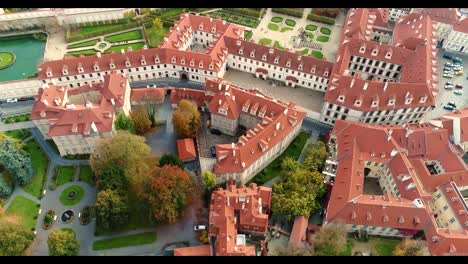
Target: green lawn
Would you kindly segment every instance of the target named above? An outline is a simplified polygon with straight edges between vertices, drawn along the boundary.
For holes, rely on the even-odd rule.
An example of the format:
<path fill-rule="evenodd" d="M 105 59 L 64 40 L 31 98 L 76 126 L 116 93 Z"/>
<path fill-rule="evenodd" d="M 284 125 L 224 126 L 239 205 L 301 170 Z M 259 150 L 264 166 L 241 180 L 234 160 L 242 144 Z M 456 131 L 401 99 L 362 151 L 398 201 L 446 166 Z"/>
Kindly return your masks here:
<path fill-rule="evenodd" d="M 5 213 L 16 215 L 20 221 L 21 225 L 22 225 L 28 230 L 30 230 L 36 226 L 37 219 L 33 218 L 38 215 L 39 208 L 35 202 L 23 196 L 20 195 L 15 197 L 7 209 Z"/>
<path fill-rule="evenodd" d="M 16 139 L 20 141 L 21 141 L 25 139 L 31 135 L 31 134 L 28 130 L 24 129 L 19 129 L 21 130 L 15 130 L 3 132 L 5 135 L 11 138 Z"/>
<path fill-rule="evenodd" d="M 375 244 L 375 249 L 379 256 L 393 256 L 393 252 L 395 248 L 400 241 L 401 240 L 383 238 L 373 237 L 369 239 L 377 241 L 376 246 Z"/>
<path fill-rule="evenodd" d="M 72 49 L 77 48 L 86 47 L 90 46 L 91 47 L 95 46 L 100 40 L 98 39 L 94 39 L 92 40 L 91 40 L 75 44 L 67 46 L 68 49 Z"/>
<path fill-rule="evenodd" d="M 274 16 L 276 17 L 272 17 L 271 22 L 278 23 L 282 22 L 283 20 L 283 18 L 278 16 Z"/>
<path fill-rule="evenodd" d="M 108 239 L 98 240 L 93 243 L 93 250 L 102 250 L 116 248 L 120 248 L 124 247 L 141 245 L 148 244 L 155 242 L 157 238 L 156 233 L 152 232 L 143 233 L 119 237 Z"/>
<path fill-rule="evenodd" d="M 169 34 L 169 29 L 168 27 L 164 27 L 160 30 L 156 30 L 156 29 L 152 27 L 153 28 L 147 28 L 145 29 L 148 36 L 148 43 L 150 47 L 157 47 L 162 40 L 163 42 L 164 37 L 168 32 Z"/>
<path fill-rule="evenodd" d="M 278 176 L 279 176 L 280 168 L 282 160 L 286 157 L 290 157 L 296 160 L 299 158 L 301 152 L 304 147 L 307 140 L 310 134 L 305 132 L 300 132 L 298 136 L 294 139 L 285 151 L 277 158 L 267 166 L 258 174 L 251 179 L 247 184 L 248 186 L 252 182 L 257 183 L 255 184 L 261 185 Z"/>
<path fill-rule="evenodd" d="M 317 41 L 322 42 L 328 42 L 329 41 L 329 37 L 325 36 L 318 36 L 317 39 Z"/>
<path fill-rule="evenodd" d="M 245 30 L 244 33 L 244 38 L 247 42 L 248 41 L 252 38 L 253 34 L 253 32 L 248 30 Z"/>
<path fill-rule="evenodd" d="M 39 198 L 42 193 L 42 189 L 44 184 L 46 173 L 49 161 L 47 157 L 38 144 L 34 139 L 32 139 L 26 143 L 24 148 L 26 152 L 30 154 L 32 162 L 32 166 L 34 170 L 34 175 L 31 182 L 24 186 L 23 187 L 24 191 L 34 196 Z"/>
<path fill-rule="evenodd" d="M 73 33 L 77 33 L 80 34 L 85 33 L 89 33 L 97 31 L 105 30 L 113 28 L 120 28 L 120 25 L 116 24 L 109 24 L 107 25 L 103 25 L 87 26 L 78 28 L 78 29 L 71 34 L 74 35 Z"/>
<path fill-rule="evenodd" d="M 313 31 L 314 31 L 318 28 L 316 27 L 318 26 L 311 24 L 306 26 L 306 30 Z"/>
<path fill-rule="evenodd" d="M 329 35 L 331 34 L 331 30 L 329 28 L 321 27 L 320 30 L 321 33 L 325 35 Z"/>
<path fill-rule="evenodd" d="M 28 121 L 30 120 L 30 114 L 24 114 L 22 115 L 21 115 L 10 117 L 3 119 L 3 122 L 7 124 L 12 123 L 14 123 Z"/>
<path fill-rule="evenodd" d="M 274 47 L 281 50 L 284 50 L 284 46 L 283 48 L 278 41 L 275 41 L 274 43 Z"/>
<path fill-rule="evenodd" d="M 145 44 L 142 42 L 138 42 L 140 43 L 127 44 L 125 45 L 113 46 L 109 49 L 105 51 L 105 53 L 109 53 L 112 51 L 114 51 L 116 53 L 120 53 L 122 48 L 123 49 L 126 51 L 127 51 L 128 47 L 132 47 L 132 49 L 133 51 L 142 49 Z"/>
<path fill-rule="evenodd" d="M 69 55 L 76 56 L 74 57 L 79 57 L 81 55 L 89 56 L 91 55 L 95 55 L 97 51 L 93 49 L 87 49 L 89 50 L 85 50 L 72 52 L 66 53 Z"/>
<path fill-rule="evenodd" d="M 262 44 L 269 45 L 270 45 L 272 41 L 272 40 L 267 38 L 263 38 L 259 40 L 259 44 L 264 45 Z"/>
<path fill-rule="evenodd" d="M 6 68 L 10 66 L 14 63 L 15 59 L 15 55 L 13 53 L 9 52 L 0 52 L 0 69 L 2 69 Z"/>
<path fill-rule="evenodd" d="M 278 31 L 279 26 L 278 25 L 273 23 L 269 23 L 268 25 L 268 29 L 269 29 L 273 31 Z"/>
<path fill-rule="evenodd" d="M 314 37 L 313 33 L 309 32 L 304 33 L 306 34 L 307 38 L 311 39 L 312 41 Z"/>
<path fill-rule="evenodd" d="M 318 51 L 312 50 L 311 55 L 316 58 L 321 59 L 323 58 L 323 53 L 322 53 Z"/>
<path fill-rule="evenodd" d="M 310 50 L 306 48 L 307 49 L 303 49 L 301 52 L 302 55 L 307 55 L 309 51 Z"/>
<path fill-rule="evenodd" d="M 133 40 L 142 39 L 143 37 L 141 31 L 142 30 L 135 30 L 131 31 L 106 37 L 104 39 L 112 43 L 116 42 Z"/>
<path fill-rule="evenodd" d="M 353 242 L 350 240 L 348 240 L 346 244 L 346 247 L 344 251 L 339 254 L 339 256 L 352 256 Z"/>
<path fill-rule="evenodd" d="M 161 17 L 161 18 L 165 18 L 173 16 L 177 16 L 182 13 L 183 9 L 184 8 L 167 8 L 162 12 Z"/>
<path fill-rule="evenodd" d="M 76 204 L 80 202 L 82 199 L 84 195 L 84 191 L 83 188 L 77 185 L 73 185 L 68 187 L 60 193 L 60 198 L 59 198 L 62 205 L 67 206 L 71 206 Z M 76 198 L 72 199 L 68 199 L 68 193 L 73 191 L 77 193 Z"/>
<path fill-rule="evenodd" d="M 80 167 L 79 180 L 87 183 L 93 186 L 95 185 L 93 178 L 93 173 L 90 167 L 91 166 L 82 166 Z"/>
<path fill-rule="evenodd" d="M 296 23 L 295 21 L 290 19 L 286 19 L 285 24 L 291 27 L 293 27 L 297 24 Z"/>
<path fill-rule="evenodd" d="M 280 29 L 280 32 L 284 32 L 293 30 L 293 28 L 291 27 L 284 27 Z"/>
<path fill-rule="evenodd" d="M 69 182 L 73 181 L 73 179 L 75 172 L 75 168 L 71 166 L 62 166 L 60 167 L 59 168 L 59 173 L 57 181 L 57 186 L 59 186 L 68 182 Z"/>
<path fill-rule="evenodd" d="M 221 17 L 225 21 L 241 25 L 250 27 L 255 28 L 257 27 L 260 21 L 260 20 L 255 17 L 253 17 L 225 10 L 219 10 L 208 14 L 212 17 L 215 18 Z"/>

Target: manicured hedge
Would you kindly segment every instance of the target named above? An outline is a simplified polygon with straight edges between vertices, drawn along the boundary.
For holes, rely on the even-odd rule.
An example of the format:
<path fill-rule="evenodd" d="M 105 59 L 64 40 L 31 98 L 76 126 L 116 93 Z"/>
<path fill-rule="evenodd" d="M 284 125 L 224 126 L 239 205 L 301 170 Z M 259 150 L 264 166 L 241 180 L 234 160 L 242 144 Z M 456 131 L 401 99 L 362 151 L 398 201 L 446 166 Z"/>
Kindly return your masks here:
<path fill-rule="evenodd" d="M 66 34 L 66 41 L 69 42 L 74 42 L 94 37 L 104 35 L 106 34 L 115 32 L 132 28 L 138 27 L 138 24 L 135 22 L 129 22 L 131 23 L 121 24 L 117 24 L 113 27 L 103 29 L 85 33 L 79 33 L 72 35 L 71 31 L 71 27 L 68 27 Z"/>
<path fill-rule="evenodd" d="M 270 45 L 272 41 L 272 40 L 267 38 L 263 38 L 259 40 L 259 44 L 264 45 L 262 44 L 269 45 Z"/>
<path fill-rule="evenodd" d="M 280 32 L 284 32 L 293 30 L 293 28 L 289 27 L 284 27 L 280 29 Z"/>
<path fill-rule="evenodd" d="M 322 53 L 318 51 L 313 50 L 311 53 L 312 55 L 313 56 L 318 59 L 322 59 L 323 57 L 323 53 Z"/>
<path fill-rule="evenodd" d="M 300 18 L 302 18 L 303 14 L 303 11 L 299 11 L 294 9 L 286 8 L 272 8 L 272 11 L 276 13 L 284 14 Z"/>
<path fill-rule="evenodd" d="M 334 25 L 335 23 L 335 19 L 321 16 L 318 16 L 314 14 L 309 14 L 307 17 L 308 20 L 315 21 L 331 25 Z"/>
<path fill-rule="evenodd" d="M 318 36 L 317 39 L 317 41 L 322 42 L 328 42 L 329 41 L 329 37 L 325 36 Z"/>
<path fill-rule="evenodd" d="M 252 31 L 246 30 L 244 32 L 244 38 L 247 42 L 248 41 L 252 38 L 253 34 Z"/>
<path fill-rule="evenodd" d="M 314 31 L 318 28 L 316 27 L 318 26 L 311 24 L 306 26 L 306 30 L 313 31 Z"/>
<path fill-rule="evenodd" d="M 289 26 L 293 27 L 297 24 L 296 23 L 295 21 L 290 19 L 286 19 L 285 24 Z"/>
<path fill-rule="evenodd" d="M 278 31 L 278 27 L 279 28 L 277 24 L 271 23 L 268 24 L 268 29 L 272 30 L 273 31 Z"/>
<path fill-rule="evenodd" d="M 253 17 L 256 18 L 261 18 L 262 16 L 262 10 L 255 10 L 244 8 L 223 8 L 223 9 L 231 12 L 240 14 Z"/>
<path fill-rule="evenodd" d="M 320 30 L 321 33 L 325 35 L 329 35 L 331 34 L 331 30 L 327 28 L 323 27 L 321 27 Z"/>
<path fill-rule="evenodd" d="M 272 17 L 271 22 L 278 23 L 282 22 L 283 20 L 283 18 L 278 16 L 274 16 L 276 17 Z"/>

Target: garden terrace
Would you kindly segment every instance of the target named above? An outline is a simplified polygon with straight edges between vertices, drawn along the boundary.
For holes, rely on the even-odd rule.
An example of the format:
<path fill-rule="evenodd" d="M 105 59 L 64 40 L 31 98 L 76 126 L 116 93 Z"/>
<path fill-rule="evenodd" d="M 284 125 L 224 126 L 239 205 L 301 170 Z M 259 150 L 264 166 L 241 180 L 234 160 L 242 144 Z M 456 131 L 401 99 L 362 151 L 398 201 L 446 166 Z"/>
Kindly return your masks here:
<path fill-rule="evenodd" d="M 19 223 L 27 230 L 34 230 L 36 225 L 37 220 L 36 218 L 38 214 L 39 209 L 39 205 L 33 201 L 23 196 L 17 195 L 12 201 L 6 211 L 7 214 L 13 215 L 18 217 Z"/>

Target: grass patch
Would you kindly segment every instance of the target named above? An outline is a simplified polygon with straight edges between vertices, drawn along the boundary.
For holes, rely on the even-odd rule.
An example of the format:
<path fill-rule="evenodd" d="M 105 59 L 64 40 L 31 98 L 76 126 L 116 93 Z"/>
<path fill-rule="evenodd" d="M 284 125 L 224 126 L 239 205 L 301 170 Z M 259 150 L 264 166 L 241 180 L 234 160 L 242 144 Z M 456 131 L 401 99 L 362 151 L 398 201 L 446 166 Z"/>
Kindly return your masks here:
<path fill-rule="evenodd" d="M 303 149 L 310 134 L 305 132 L 300 132 L 299 134 L 291 143 L 282 154 L 267 166 L 259 173 L 250 180 L 247 184 L 248 185 L 253 182 L 259 185 L 261 185 L 278 176 L 279 176 L 280 168 L 282 160 L 286 157 L 290 157 L 296 160 L 298 159 L 302 150 Z"/>
<path fill-rule="evenodd" d="M 323 53 L 322 53 L 318 51 L 313 50 L 311 53 L 312 56 L 318 59 L 322 59 L 323 57 Z"/>
<path fill-rule="evenodd" d="M 108 239 L 98 240 L 93 243 L 93 250 L 102 250 L 109 249 L 126 247 L 133 246 L 148 244 L 152 243 L 156 241 L 157 237 L 155 232 L 147 232 L 145 233 L 125 236 Z"/>
<path fill-rule="evenodd" d="M 284 27 L 280 29 L 280 32 L 292 31 L 294 29 L 290 27 Z"/>
<path fill-rule="evenodd" d="M 8 131 L 4 132 L 5 135 L 9 137 L 17 140 L 22 141 L 30 136 L 31 136 L 31 132 L 25 129 L 19 129 L 21 130 L 16 130 Z"/>
<path fill-rule="evenodd" d="M 313 31 L 317 30 L 317 26 L 312 24 L 308 24 L 310 25 L 307 25 L 305 29 L 309 31 Z"/>
<path fill-rule="evenodd" d="M 276 17 L 272 17 L 271 22 L 278 23 L 282 22 L 283 21 L 283 17 L 275 16 Z"/>
<path fill-rule="evenodd" d="M 338 255 L 339 256 L 352 256 L 353 243 L 350 239 L 349 241 L 347 241 L 345 250 Z"/>
<path fill-rule="evenodd" d="M 273 23 L 269 23 L 268 25 L 268 29 L 269 29 L 273 31 L 278 31 L 279 26 L 278 25 Z"/>
<path fill-rule="evenodd" d="M 145 29 L 147 37 L 148 45 L 151 47 L 158 47 L 159 43 L 163 41 L 164 37 L 168 32 L 169 34 L 169 28 L 167 27 L 163 27 L 162 29 L 158 30 L 157 31 L 154 27 L 148 28 L 145 27 Z"/>
<path fill-rule="evenodd" d="M 76 235 L 75 231 L 71 228 L 61 228 L 63 229 L 59 229 L 62 231 L 71 233 L 75 235 L 76 237 Z"/>
<path fill-rule="evenodd" d="M 284 46 L 283 48 L 278 41 L 275 41 L 274 43 L 274 47 L 281 50 L 284 50 Z"/>
<path fill-rule="evenodd" d="M 66 53 L 69 55 L 75 56 L 76 57 L 80 57 L 81 55 L 88 56 L 95 55 L 97 51 L 93 49 L 87 49 L 89 50 L 84 50 L 72 52 Z"/>
<path fill-rule="evenodd" d="M 310 50 L 306 48 L 307 49 L 303 49 L 301 52 L 302 55 L 307 55 L 309 51 Z"/>
<path fill-rule="evenodd" d="M 378 241 L 377 242 L 375 246 L 375 250 L 379 256 L 393 256 L 393 252 L 395 248 L 400 241 L 400 240 L 393 239 L 389 239 L 374 237 L 376 238 L 372 237 L 374 238 L 370 238 L 370 240 Z"/>
<path fill-rule="evenodd" d="M 47 157 L 37 142 L 33 139 L 24 144 L 24 150 L 31 155 L 32 166 L 34 170 L 34 175 L 30 183 L 24 186 L 23 185 L 23 190 L 32 195 L 39 198 L 42 194 L 42 190 L 44 185 L 46 173 L 49 161 Z"/>
<path fill-rule="evenodd" d="M 123 45 L 114 46 L 109 49 L 105 51 L 105 53 L 109 53 L 112 51 L 117 52 L 115 53 L 120 53 L 122 48 L 123 49 L 126 51 L 127 51 L 128 47 L 132 47 L 132 49 L 133 51 L 142 49 L 145 44 L 142 42 L 138 42 L 140 43 L 136 43 Z"/>
<path fill-rule="evenodd" d="M 320 30 L 321 33 L 325 35 L 329 35 L 331 34 L 331 30 L 329 28 L 321 27 Z"/>
<path fill-rule="evenodd" d="M 100 40 L 98 39 L 94 39 L 92 40 L 91 40 L 75 44 L 67 46 L 67 49 L 71 49 L 78 48 L 86 47 L 90 46 L 91 47 L 96 45 Z"/>
<path fill-rule="evenodd" d="M 135 40 L 144 38 L 142 36 L 141 30 L 134 30 L 132 31 L 131 31 L 106 37 L 105 36 L 105 40 L 112 43 L 124 41 Z"/>
<path fill-rule="evenodd" d="M 16 116 L 8 117 L 4 119 L 3 118 L 3 122 L 6 124 L 13 123 L 23 122 L 26 121 L 30 121 L 30 113 Z"/>
<path fill-rule="evenodd" d="M 20 195 L 15 197 L 9 206 L 6 211 L 7 214 L 15 215 L 18 217 L 19 223 L 23 226 L 28 230 L 32 230 L 36 225 L 37 219 L 33 219 L 38 215 L 38 209 L 37 204 L 33 201 L 23 196 Z"/>
<path fill-rule="evenodd" d="M 71 206 L 76 204 L 80 202 L 82 199 L 84 195 L 84 191 L 83 188 L 77 185 L 73 185 L 73 186 L 68 187 L 64 190 L 61 193 L 59 199 L 62 205 L 67 206 Z M 76 197 L 72 199 L 68 199 L 68 195 L 70 192 L 74 192 L 76 193 Z"/>
<path fill-rule="evenodd" d="M 270 45 L 272 41 L 272 40 L 267 38 L 263 38 L 259 40 L 259 44 L 264 45 Z"/>
<path fill-rule="evenodd" d="M 313 33 L 309 32 L 305 32 L 307 38 L 311 39 L 312 41 L 314 37 Z"/>
<path fill-rule="evenodd" d="M 329 37 L 325 36 L 318 36 L 317 39 L 317 41 L 322 42 L 328 42 L 329 41 Z"/>
<path fill-rule="evenodd" d="M 116 28 L 120 28 L 120 25 L 116 24 L 110 24 L 106 25 L 100 25 L 88 26 L 80 27 L 76 30 L 71 33 L 82 34 L 93 33 L 99 31 L 112 29 Z M 75 34 L 71 34 L 73 35 Z"/>
<path fill-rule="evenodd" d="M 285 24 L 291 27 L 293 27 L 297 24 L 296 23 L 295 21 L 290 19 L 286 19 Z"/>
<path fill-rule="evenodd" d="M 82 166 L 80 167 L 79 180 L 87 183 L 93 186 L 95 185 L 93 177 L 93 173 L 90 167 L 91 166 Z"/>
<path fill-rule="evenodd" d="M 247 42 L 248 41 L 252 38 L 253 34 L 253 32 L 248 30 L 245 30 L 244 33 L 244 38 Z"/>
<path fill-rule="evenodd" d="M 75 172 L 75 168 L 71 166 L 66 166 L 68 167 L 62 166 L 60 166 L 58 172 L 57 186 L 59 186 L 68 182 L 74 181 L 73 180 L 73 179 Z"/>

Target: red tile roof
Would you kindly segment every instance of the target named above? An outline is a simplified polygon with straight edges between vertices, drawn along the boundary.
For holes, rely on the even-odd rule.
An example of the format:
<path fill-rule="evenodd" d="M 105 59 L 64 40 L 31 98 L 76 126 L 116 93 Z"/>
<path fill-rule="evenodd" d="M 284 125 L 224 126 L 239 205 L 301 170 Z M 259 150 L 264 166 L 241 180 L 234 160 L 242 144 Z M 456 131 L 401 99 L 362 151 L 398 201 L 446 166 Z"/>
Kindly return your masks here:
<path fill-rule="evenodd" d="M 414 8 L 413 11 L 414 12 L 422 14 L 425 14 L 431 17 L 432 20 L 442 23 L 452 25 L 458 22 L 460 18 L 460 15 L 456 8 Z"/>
<path fill-rule="evenodd" d="M 170 101 L 171 104 L 178 104 L 182 99 L 188 100 L 194 102 L 197 106 L 201 107 L 205 105 L 205 102 L 207 99 L 205 95 L 205 91 L 201 90 L 185 88 L 171 88 Z"/>
<path fill-rule="evenodd" d="M 430 208 L 427 204 L 431 202 L 433 192 L 440 186 L 453 185 L 464 186 L 468 185 L 468 168 L 462 159 L 454 152 L 453 147 L 449 142 L 448 130 L 427 124 L 396 126 L 371 125 L 337 120 L 331 136 L 336 137 L 337 158 L 339 162 L 336 171 L 336 176 L 330 197 L 326 215 L 327 222 L 338 218 L 349 224 L 388 227 L 400 229 L 419 230 L 425 229 L 426 233 L 435 228 L 434 235 L 440 234 L 443 230 L 437 226 Z M 363 194 L 364 170 L 366 161 L 384 163 L 388 166 L 401 197 L 391 197 L 388 193 L 382 196 L 368 195 Z M 442 235 L 448 240 L 456 244 L 457 254 L 468 254 L 468 225 L 465 226 L 465 210 L 460 221 L 466 231 L 463 236 L 453 237 L 449 234 Z M 436 175 L 431 175 L 428 170 L 425 161 L 438 160 L 445 171 Z M 439 243 L 429 245 L 430 254 L 439 255 L 449 252 L 440 250 Z M 461 211 L 461 199 L 459 202 L 450 204 L 456 212 Z"/>
<path fill-rule="evenodd" d="M 304 216 L 297 216 L 294 222 L 292 231 L 289 240 L 289 245 L 295 248 L 301 248 L 303 244 L 306 239 L 306 232 L 308 225 L 308 218 Z"/>
<path fill-rule="evenodd" d="M 174 249 L 174 256 L 211 256 L 211 252 L 210 245 L 201 245 L 199 246 L 194 246 L 190 247 L 178 248 Z"/>
<path fill-rule="evenodd" d="M 187 138 L 183 139 L 178 139 L 177 142 L 177 148 L 180 160 L 184 161 L 193 160 L 197 157 L 193 140 L 192 138 Z"/>
<path fill-rule="evenodd" d="M 166 89 L 162 88 L 133 88 L 131 91 L 131 97 L 130 101 L 133 102 L 143 102 L 147 100 L 152 101 L 161 102 L 164 100 L 165 92 L 166 94 Z"/>
<path fill-rule="evenodd" d="M 453 25 L 453 30 L 458 32 L 462 32 L 463 33 L 468 34 L 468 18 L 463 18 L 465 19 L 461 20 Z"/>

